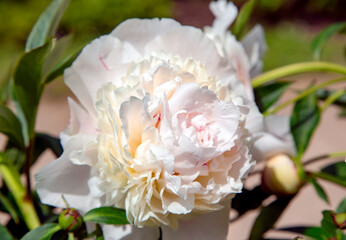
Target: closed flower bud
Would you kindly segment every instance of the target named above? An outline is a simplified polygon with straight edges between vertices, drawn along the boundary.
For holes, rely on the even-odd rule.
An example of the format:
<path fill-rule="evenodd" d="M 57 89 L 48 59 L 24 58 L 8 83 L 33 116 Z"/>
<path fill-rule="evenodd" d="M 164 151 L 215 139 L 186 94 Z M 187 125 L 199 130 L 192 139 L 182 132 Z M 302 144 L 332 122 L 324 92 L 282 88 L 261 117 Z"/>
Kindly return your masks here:
<path fill-rule="evenodd" d="M 262 185 L 267 191 L 279 196 L 291 195 L 297 193 L 299 189 L 302 184 L 302 182 L 298 175 L 296 168 L 291 158 L 284 154 L 279 154 L 269 158 L 266 162 L 266 164 L 262 174 Z"/>
<path fill-rule="evenodd" d="M 63 229 L 69 232 L 73 232 L 78 230 L 82 225 L 83 221 L 82 218 L 77 210 L 73 208 L 68 208 L 61 212 L 58 220 L 59 224 L 62 228 Z"/>

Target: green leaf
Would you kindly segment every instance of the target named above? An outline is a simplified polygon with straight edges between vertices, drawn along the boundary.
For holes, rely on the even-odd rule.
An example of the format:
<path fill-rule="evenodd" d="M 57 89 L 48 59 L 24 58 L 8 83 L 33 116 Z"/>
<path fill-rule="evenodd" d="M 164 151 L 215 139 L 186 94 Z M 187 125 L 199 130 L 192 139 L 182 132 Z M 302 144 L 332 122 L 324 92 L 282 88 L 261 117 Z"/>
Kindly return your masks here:
<path fill-rule="evenodd" d="M 42 70 L 45 58 L 48 52 L 51 48 L 51 43 L 46 43 L 46 44 L 29 52 L 23 54 L 19 61 L 14 73 L 13 85 L 12 87 L 13 97 L 18 114 L 20 120 L 24 129 L 23 131 L 24 139 L 25 144 L 28 144 L 29 138 L 32 136 L 35 122 L 37 108 L 43 89 L 41 85 L 42 75 Z"/>
<path fill-rule="evenodd" d="M 8 231 L 4 226 L 0 225 L 0 232 L 1 240 L 14 240 L 14 239 Z"/>
<path fill-rule="evenodd" d="M 73 62 L 77 57 L 80 54 L 82 47 L 75 52 L 71 54 L 58 63 L 52 70 L 45 79 L 44 82 L 46 84 L 52 81 L 56 78 L 63 74 L 65 69 L 68 67 L 70 67 Z"/>
<path fill-rule="evenodd" d="M 337 229 L 335 225 L 334 224 L 333 219 L 331 213 L 331 211 L 326 211 L 328 210 L 324 211 L 323 212 L 323 218 L 321 222 L 321 226 L 324 234 L 325 235 L 329 238 L 330 237 L 334 237 L 336 233 L 336 229 Z"/>
<path fill-rule="evenodd" d="M 312 184 L 314 187 L 319 197 L 327 203 L 329 203 L 328 198 L 323 188 L 319 185 L 315 179 L 311 177 L 311 178 L 308 179 L 311 184 L 312 182 Z"/>
<path fill-rule="evenodd" d="M 307 229 L 306 229 L 304 233 L 304 235 L 311 237 L 317 240 L 324 240 L 326 239 L 321 236 L 323 236 L 323 232 L 322 228 L 318 227 L 311 227 Z"/>
<path fill-rule="evenodd" d="M 90 221 L 95 222 L 101 224 L 111 224 L 118 225 L 127 224 L 129 223 L 126 217 L 126 215 L 125 210 L 112 207 L 102 207 L 94 209 L 93 209 L 86 213 L 83 217 L 84 221 Z"/>
<path fill-rule="evenodd" d="M 45 10 L 40 16 L 30 33 L 30 34 L 26 42 L 25 51 L 27 52 L 38 47 L 42 46 L 45 42 L 47 38 L 55 34 L 59 23 L 69 3 L 69 0 L 53 0 L 52 2 Z"/>
<path fill-rule="evenodd" d="M 317 91 L 317 97 L 322 100 L 325 100 L 336 92 L 337 91 L 333 90 L 322 89 Z M 341 107 L 346 107 L 346 93 L 342 95 L 335 101 L 332 103 L 334 104 Z"/>
<path fill-rule="evenodd" d="M 19 218 L 16 210 L 14 206 L 10 200 L 5 197 L 0 191 L 0 202 L 2 206 L 6 209 L 13 219 L 15 223 L 17 223 L 19 222 Z M 1 237 L 1 232 L 0 235 Z"/>
<path fill-rule="evenodd" d="M 255 96 L 256 100 L 256 103 L 262 113 L 263 112 L 265 111 L 275 103 L 289 86 L 290 86 L 292 82 L 273 82 L 275 83 L 270 83 L 259 87 L 254 89 Z"/>
<path fill-rule="evenodd" d="M 337 208 L 336 211 L 336 213 L 345 213 L 346 211 L 346 198 L 344 198 L 340 203 Z"/>
<path fill-rule="evenodd" d="M 321 168 L 322 173 L 328 174 L 333 176 L 340 180 L 340 181 L 344 186 L 346 183 L 346 165 L 344 161 L 340 161 L 340 162 L 333 163 L 327 166 L 322 169 Z"/>
<path fill-rule="evenodd" d="M 258 240 L 263 239 L 263 236 L 265 232 L 272 228 L 281 215 L 284 210 L 292 199 L 294 197 L 288 197 L 284 198 L 279 198 L 265 207 L 263 207 L 254 224 L 249 238 L 251 240 Z"/>
<path fill-rule="evenodd" d="M 261 205 L 264 200 L 270 196 L 271 195 L 265 192 L 264 192 L 260 186 L 258 186 L 250 190 L 248 190 L 244 188 L 240 194 L 236 194 L 236 195 L 232 200 L 231 208 L 235 209 L 238 213 L 238 217 L 242 215 L 248 211 L 253 209 L 257 209 Z"/>
<path fill-rule="evenodd" d="M 49 149 L 58 157 L 62 154 L 63 150 L 63 149 L 60 143 L 60 139 L 58 138 L 53 137 L 47 134 L 41 133 L 36 133 L 35 140 L 35 158 L 37 158 L 44 150 Z"/>
<path fill-rule="evenodd" d="M 248 0 L 241 9 L 232 28 L 232 34 L 239 40 L 241 37 L 243 32 L 256 5 L 257 1 L 258 0 Z"/>
<path fill-rule="evenodd" d="M 50 239 L 53 235 L 55 233 L 61 229 L 61 228 L 58 224 L 54 223 L 50 223 L 41 226 L 31 231 L 24 235 L 24 237 L 20 240 L 38 240 L 36 239 L 45 240 L 50 240 Z"/>
<path fill-rule="evenodd" d="M 319 60 L 324 46 L 328 39 L 330 38 L 335 34 L 340 32 L 346 29 L 346 22 L 341 22 L 339 23 L 331 24 L 320 32 L 312 41 L 311 44 L 311 48 L 313 52 L 313 59 L 315 60 Z"/>
<path fill-rule="evenodd" d="M 0 132 L 8 136 L 10 140 L 11 140 L 19 146 L 23 148 L 24 144 L 21 129 L 21 125 L 18 119 L 6 105 L 0 104 Z"/>
<path fill-rule="evenodd" d="M 311 137 L 319 122 L 320 117 L 320 113 L 318 105 L 316 93 L 312 93 L 307 96 L 296 102 L 292 115 L 290 120 L 291 130 L 295 143 L 297 151 L 298 159 L 300 159 L 307 147 L 311 138 Z"/>

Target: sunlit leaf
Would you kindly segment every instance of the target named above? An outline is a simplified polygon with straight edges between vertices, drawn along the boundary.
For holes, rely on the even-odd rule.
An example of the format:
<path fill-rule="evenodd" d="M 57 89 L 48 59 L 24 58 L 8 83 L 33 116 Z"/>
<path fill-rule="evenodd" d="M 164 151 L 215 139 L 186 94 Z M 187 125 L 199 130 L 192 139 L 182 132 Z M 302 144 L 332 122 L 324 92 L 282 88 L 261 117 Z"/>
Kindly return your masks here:
<path fill-rule="evenodd" d="M 323 218 L 321 222 L 321 226 L 324 234 L 325 235 L 328 237 L 332 237 L 335 236 L 336 226 L 335 226 L 332 218 L 331 211 L 323 211 Z"/>
<path fill-rule="evenodd" d="M 346 198 L 344 198 L 340 203 L 337 208 L 336 211 L 336 213 L 345 213 L 346 211 Z"/>
<path fill-rule="evenodd" d="M 296 102 L 291 118 L 290 122 L 292 134 L 293 135 L 297 151 L 298 157 L 299 159 L 303 155 L 310 141 L 311 137 L 315 130 L 319 122 L 320 117 L 320 113 L 317 100 L 317 97 L 315 93 L 311 93 L 311 94 L 300 100 Z"/>
<path fill-rule="evenodd" d="M 263 234 L 273 227 L 293 197 L 289 197 L 285 198 L 279 198 L 267 206 L 263 207 L 254 224 L 252 228 L 251 233 L 249 239 L 252 240 L 258 240 L 263 239 Z"/>
<path fill-rule="evenodd" d="M 330 25 L 324 29 L 313 39 L 311 43 L 311 47 L 313 52 L 313 57 L 315 60 L 319 60 L 323 49 L 325 44 L 327 41 L 329 39 L 334 35 L 346 29 L 346 22 L 342 22 L 338 23 L 335 23 Z"/>
<path fill-rule="evenodd" d="M 82 49 L 78 49 L 78 50 L 68 56 L 59 62 L 52 70 L 45 79 L 44 82 L 44 83 L 48 83 L 52 81 L 56 78 L 62 75 L 67 67 L 70 67 L 73 62 L 80 53 Z"/>
<path fill-rule="evenodd" d="M 61 228 L 58 224 L 54 223 L 50 223 L 41 226 L 27 233 L 21 240 L 38 240 L 36 239 L 45 240 L 50 240 L 54 233 L 55 233 L 61 229 Z"/>
<path fill-rule="evenodd" d="M 19 146 L 22 147 L 24 146 L 23 137 L 22 139 L 21 125 L 18 119 L 6 105 L 0 104 L 0 132 L 8 136 L 10 140 L 11 140 Z"/>
<path fill-rule="evenodd" d="M 48 37 L 54 35 L 56 31 L 61 18 L 69 3 L 69 0 L 53 0 L 52 2 L 45 10 L 40 16 L 36 23 L 31 31 L 26 43 L 25 50 L 27 52 L 43 45 Z"/>
<path fill-rule="evenodd" d="M 112 207 L 101 207 L 99 208 L 93 209 L 86 213 L 83 217 L 84 221 L 88 221 L 95 222 L 101 224 L 112 224 L 117 225 L 128 224 L 125 211 L 124 210 Z"/>
<path fill-rule="evenodd" d="M 1 240 L 14 240 L 14 239 L 8 231 L 4 226 L 0 225 L 0 232 Z"/>
<path fill-rule="evenodd" d="M 42 92 L 41 80 L 42 78 L 42 70 L 45 58 L 48 52 L 51 48 L 51 43 L 49 42 L 44 45 L 29 52 L 23 54 L 19 61 L 14 73 L 13 86 L 13 97 L 15 105 L 16 106 L 19 118 L 25 130 L 23 131 L 25 143 L 28 143 L 28 139 L 32 136 L 33 132 L 37 108 Z"/>
<path fill-rule="evenodd" d="M 261 86 L 254 89 L 256 101 L 256 103 L 262 113 L 265 111 L 275 103 L 289 86 L 290 86 L 291 82 L 276 82 Z"/>
<path fill-rule="evenodd" d="M 309 178 L 309 182 L 311 182 L 315 189 L 319 197 L 327 203 L 329 203 L 328 198 L 324 190 L 317 182 L 314 178 Z"/>
<path fill-rule="evenodd" d="M 241 9 L 236 19 L 232 28 L 232 34 L 238 39 L 240 39 L 245 28 L 248 22 L 255 7 L 258 0 L 248 0 Z"/>

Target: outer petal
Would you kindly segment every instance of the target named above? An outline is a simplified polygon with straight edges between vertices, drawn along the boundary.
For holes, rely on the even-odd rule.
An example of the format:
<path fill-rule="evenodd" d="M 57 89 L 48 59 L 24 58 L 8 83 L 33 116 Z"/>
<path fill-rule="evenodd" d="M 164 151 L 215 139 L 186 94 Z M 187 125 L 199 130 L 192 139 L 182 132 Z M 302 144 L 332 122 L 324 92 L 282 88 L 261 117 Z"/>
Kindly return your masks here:
<path fill-rule="evenodd" d="M 112 82 L 116 85 L 120 81 L 122 76 L 125 75 L 128 63 L 134 61 L 140 57 L 139 53 L 128 43 L 124 43 L 113 37 L 108 35 L 106 35 L 95 40 L 84 48 L 82 52 L 72 65 L 71 67 L 65 70 L 64 76 L 65 82 L 68 86 L 78 98 L 81 103 L 88 111 L 96 116 L 96 111 L 93 104 L 95 103 L 97 90 L 104 84 L 108 82 Z"/>
<path fill-rule="evenodd" d="M 292 136 L 291 136 L 289 128 L 289 122 L 287 116 L 272 116 L 265 119 L 265 130 L 254 143 L 252 151 L 253 155 L 256 160 L 264 160 L 276 154 L 281 153 L 285 153 L 289 155 L 294 155 L 296 151 Z"/>
<path fill-rule="evenodd" d="M 134 226 L 130 225 L 117 226 L 111 225 L 105 225 L 102 227 L 103 231 L 104 239 L 107 240 L 155 240 L 159 239 L 160 233 L 159 228 L 149 228 L 151 227 L 138 228 Z"/>
<path fill-rule="evenodd" d="M 218 240 L 225 239 L 228 233 L 229 221 L 230 201 L 225 201 L 223 209 L 219 211 L 213 212 L 199 216 L 186 221 L 181 221 L 179 225 L 179 229 L 175 231 L 165 226 L 162 227 L 162 240 L 169 240 L 186 239 L 193 240 L 216 239 Z"/>
<path fill-rule="evenodd" d="M 263 56 L 267 49 L 267 46 L 264 33 L 263 27 L 259 25 L 256 25 L 242 40 L 241 42 L 250 61 L 251 67 L 250 73 L 250 77 L 252 78 L 259 74 L 262 70 L 262 64 L 263 66 L 262 60 Z"/>
<path fill-rule="evenodd" d="M 70 207 L 76 208 L 84 212 L 97 207 L 101 206 L 102 199 L 96 199 L 92 196 L 88 186 L 88 182 L 92 175 L 91 168 L 85 165 L 75 165 L 69 160 L 69 156 L 72 150 L 81 148 L 84 142 L 79 139 L 75 138 L 67 141 L 63 155 L 58 159 L 46 165 L 35 175 L 36 179 L 36 188 L 39 196 L 42 203 L 59 207 L 66 207 L 62 199 L 61 195 L 64 195 Z"/>
<path fill-rule="evenodd" d="M 209 7 L 215 17 L 215 19 L 212 26 L 214 31 L 222 36 L 227 30 L 237 16 L 238 10 L 235 5 L 231 2 L 227 2 L 226 0 L 220 0 L 216 2 L 210 2 Z"/>
<path fill-rule="evenodd" d="M 182 26 L 179 23 L 172 19 L 160 19 L 154 18 L 156 19 L 130 19 L 126 21 L 117 26 L 111 33 L 111 35 L 121 40 L 122 41 L 130 43 L 140 54 L 144 55 L 144 52 L 146 44 L 154 39 L 159 35 L 165 34 L 165 33 L 174 31 Z"/>

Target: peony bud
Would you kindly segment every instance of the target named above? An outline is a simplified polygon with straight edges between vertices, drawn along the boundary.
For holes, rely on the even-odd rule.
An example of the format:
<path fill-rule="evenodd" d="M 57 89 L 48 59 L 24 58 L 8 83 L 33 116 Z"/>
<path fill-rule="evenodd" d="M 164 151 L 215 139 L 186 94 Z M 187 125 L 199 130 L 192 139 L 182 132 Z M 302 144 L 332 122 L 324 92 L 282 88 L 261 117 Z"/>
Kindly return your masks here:
<path fill-rule="evenodd" d="M 61 212 L 61 213 L 58 220 L 59 224 L 62 228 L 63 229 L 69 232 L 73 232 L 78 230 L 82 225 L 83 221 L 81 216 L 77 210 L 73 208 L 68 208 Z"/>
<path fill-rule="evenodd" d="M 297 193 L 299 189 L 302 184 L 302 182 L 298 175 L 296 168 L 291 158 L 284 154 L 279 154 L 269 158 L 266 162 L 266 164 L 262 174 L 262 185 L 266 190 L 279 196 L 291 195 Z"/>

